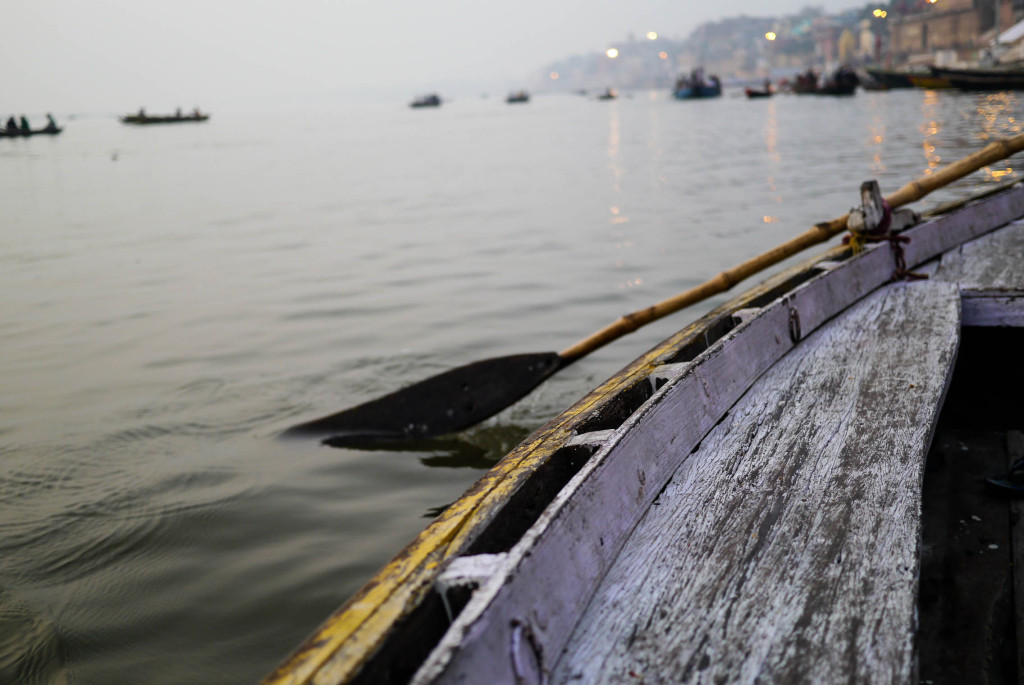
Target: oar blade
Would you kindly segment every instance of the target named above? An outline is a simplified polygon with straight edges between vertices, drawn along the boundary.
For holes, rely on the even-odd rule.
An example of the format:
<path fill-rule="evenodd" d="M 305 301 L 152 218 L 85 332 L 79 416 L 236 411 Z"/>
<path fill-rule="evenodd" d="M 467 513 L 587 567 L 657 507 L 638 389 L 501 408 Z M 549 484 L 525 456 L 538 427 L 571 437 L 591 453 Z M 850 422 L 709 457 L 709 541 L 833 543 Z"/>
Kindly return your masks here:
<path fill-rule="evenodd" d="M 482 360 L 444 372 L 379 398 L 337 413 L 289 428 L 284 435 L 326 436 L 332 445 L 354 444 L 429 438 L 458 431 L 480 422 L 513 404 L 566 364 L 557 353 L 547 352 L 500 357 Z"/>

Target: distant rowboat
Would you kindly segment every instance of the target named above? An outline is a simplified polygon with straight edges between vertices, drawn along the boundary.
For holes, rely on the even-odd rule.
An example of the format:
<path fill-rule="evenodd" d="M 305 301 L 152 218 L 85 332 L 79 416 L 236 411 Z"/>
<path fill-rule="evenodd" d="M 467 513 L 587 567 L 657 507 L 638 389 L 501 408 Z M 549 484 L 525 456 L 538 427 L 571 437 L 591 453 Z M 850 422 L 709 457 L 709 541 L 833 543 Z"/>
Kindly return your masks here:
<path fill-rule="evenodd" d="M 440 106 L 442 102 L 440 97 L 436 94 L 430 94 L 417 99 L 410 103 L 410 107 L 415 108 L 438 107 Z"/>
<path fill-rule="evenodd" d="M 210 118 L 210 114 L 196 113 L 186 115 L 169 115 L 151 116 L 143 114 L 126 115 L 119 117 L 121 122 L 127 124 L 139 125 L 202 122 L 206 121 Z"/>
<path fill-rule="evenodd" d="M 55 135 L 60 134 L 63 130 L 63 128 L 58 127 L 56 128 L 48 128 L 25 131 L 19 130 L 15 132 L 9 132 L 5 129 L 0 129 L 0 138 L 14 138 L 29 137 L 39 135 Z"/>
<path fill-rule="evenodd" d="M 718 77 L 713 75 L 705 80 L 702 69 L 694 69 L 689 76 L 680 76 L 676 81 L 673 91 L 673 98 L 683 100 L 719 97 L 722 93 L 722 85 Z"/>

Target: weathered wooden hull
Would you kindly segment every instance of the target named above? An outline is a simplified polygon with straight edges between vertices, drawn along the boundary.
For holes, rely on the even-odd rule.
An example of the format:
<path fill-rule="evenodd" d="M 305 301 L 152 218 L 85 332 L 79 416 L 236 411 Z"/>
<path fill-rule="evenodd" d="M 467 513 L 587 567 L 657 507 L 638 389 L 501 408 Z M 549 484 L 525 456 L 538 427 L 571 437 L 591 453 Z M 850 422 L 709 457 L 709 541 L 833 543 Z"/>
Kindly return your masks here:
<path fill-rule="evenodd" d="M 906 230 L 905 261 L 911 268 L 947 254 L 926 282 L 893 283 L 894 257 L 888 244 L 878 244 L 855 256 L 838 247 L 737 297 L 649 351 L 524 441 L 443 514 L 310 638 L 267 682 L 493 682 L 683 680 L 904 681 L 914 679 L 920 492 L 924 459 L 957 352 L 959 326 L 1024 326 L 1024 280 L 1019 257 L 994 276 L 970 265 L 971 247 L 959 247 L 1024 215 L 1024 186 L 1017 185 Z M 1021 255 L 1024 227 L 993 234 L 1004 254 Z M 886 438 L 881 450 L 867 428 Z M 811 410 L 828 393 L 826 411 Z"/>

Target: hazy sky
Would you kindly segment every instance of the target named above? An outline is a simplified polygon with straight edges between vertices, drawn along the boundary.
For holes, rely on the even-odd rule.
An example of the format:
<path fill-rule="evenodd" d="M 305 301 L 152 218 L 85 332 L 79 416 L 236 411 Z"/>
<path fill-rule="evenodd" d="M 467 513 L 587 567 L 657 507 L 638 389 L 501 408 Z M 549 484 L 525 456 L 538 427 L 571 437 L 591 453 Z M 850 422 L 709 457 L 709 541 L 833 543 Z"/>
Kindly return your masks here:
<path fill-rule="evenodd" d="M 653 30 L 666 37 L 684 37 L 703 21 L 744 14 L 756 16 L 787 14 L 811 3 L 832 12 L 863 4 L 852 0 L 780 0 L 769 4 L 746 0 L 723 0 L 703 3 L 660 0 L 91 0 L 26 0 L 4 3 L 0 29 L 0 56 L 3 66 L 0 112 L 79 111 L 121 111 L 145 105 L 152 111 L 197 104 L 212 108 L 282 105 L 355 93 L 380 96 L 470 87 L 514 88 L 536 69 L 562 57 L 599 50 L 610 43 Z"/>

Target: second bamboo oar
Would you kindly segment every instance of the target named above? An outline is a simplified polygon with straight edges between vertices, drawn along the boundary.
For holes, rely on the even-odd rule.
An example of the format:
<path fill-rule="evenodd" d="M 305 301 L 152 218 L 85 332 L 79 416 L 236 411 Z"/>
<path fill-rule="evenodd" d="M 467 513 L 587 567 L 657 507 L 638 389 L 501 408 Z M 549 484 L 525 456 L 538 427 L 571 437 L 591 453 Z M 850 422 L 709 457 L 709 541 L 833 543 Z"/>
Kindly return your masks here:
<path fill-rule="evenodd" d="M 366 403 L 287 429 L 286 435 L 327 435 L 334 444 L 421 439 L 458 431 L 480 422 L 513 404 L 554 373 L 582 357 L 643 326 L 729 289 L 738 283 L 814 245 L 827 241 L 846 229 L 848 214 L 817 225 L 788 241 L 723 272 L 694 288 L 627 315 L 560 352 L 533 353 L 488 359 L 456 368 Z M 930 175 L 918 178 L 885 198 L 893 210 L 921 198 L 929 193 L 986 166 L 1024 150 L 1024 134 L 998 141 Z"/>

